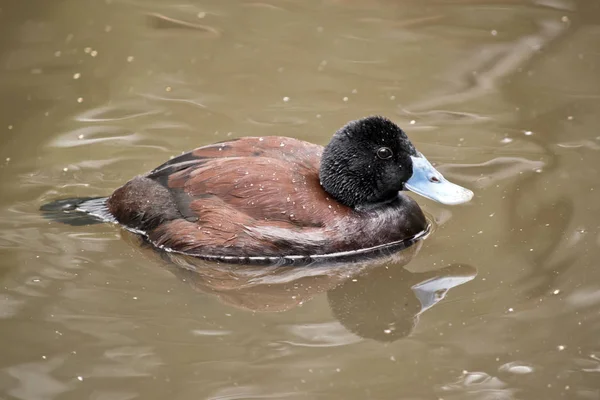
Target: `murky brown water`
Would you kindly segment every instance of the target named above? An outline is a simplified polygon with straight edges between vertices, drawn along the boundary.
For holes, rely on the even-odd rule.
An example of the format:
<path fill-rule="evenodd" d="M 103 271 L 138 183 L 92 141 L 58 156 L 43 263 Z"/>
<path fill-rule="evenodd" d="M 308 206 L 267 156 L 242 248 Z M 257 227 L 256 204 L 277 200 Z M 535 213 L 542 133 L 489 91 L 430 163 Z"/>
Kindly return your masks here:
<path fill-rule="evenodd" d="M 600 238 L 599 234 L 600 8 L 595 0 L 479 1 L 310 0 L 222 1 L 10 1 L 0 4 L 0 192 L 0 399 L 133 399 L 600 399 Z M 37 210 L 44 202 L 63 197 L 105 195 L 131 177 L 193 147 L 236 136 L 282 134 L 323 144 L 346 121 L 374 113 L 384 114 L 404 126 L 415 143 L 452 180 L 475 190 L 476 198 L 466 206 L 447 207 L 417 198 L 438 226 L 422 245 L 353 277 L 359 267 L 273 271 L 268 269 L 201 267 L 194 272 L 166 262 L 114 225 L 66 226 L 43 219 Z"/>

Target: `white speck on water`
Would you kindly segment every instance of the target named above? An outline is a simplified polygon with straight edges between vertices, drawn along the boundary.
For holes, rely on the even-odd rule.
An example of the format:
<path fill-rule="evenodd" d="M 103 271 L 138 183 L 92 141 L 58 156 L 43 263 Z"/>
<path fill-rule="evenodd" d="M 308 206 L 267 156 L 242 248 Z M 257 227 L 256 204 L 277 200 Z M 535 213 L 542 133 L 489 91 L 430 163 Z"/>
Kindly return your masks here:
<path fill-rule="evenodd" d="M 321 118 L 321 114 L 317 114 L 316 117 L 317 119 Z"/>
<path fill-rule="evenodd" d="M 336 372 L 341 372 L 341 369 L 340 368 L 336 368 Z"/>
<path fill-rule="evenodd" d="M 138 298 L 139 297 L 135 296 L 134 295 L 133 300 L 138 300 Z"/>
<path fill-rule="evenodd" d="M 357 92 L 357 89 L 353 89 L 352 92 L 352 94 L 357 94 L 358 90 Z"/>
<path fill-rule="evenodd" d="M 416 121 L 415 120 L 411 120 L 410 123 L 412 125 L 416 124 Z"/>
<path fill-rule="evenodd" d="M 104 30 L 105 30 L 106 33 L 108 33 L 112 31 L 112 26 L 108 25 L 106 25 Z"/>
<path fill-rule="evenodd" d="M 561 19 L 562 22 L 564 23 L 568 23 L 569 21 L 569 20 L 568 16 L 563 16 Z"/>
<path fill-rule="evenodd" d="M 206 12 L 200 12 L 197 14 L 197 18 L 202 19 L 206 17 Z"/>
<path fill-rule="evenodd" d="M 67 172 L 68 170 L 67 166 L 66 168 L 65 166 L 63 169 L 64 172 Z"/>
<path fill-rule="evenodd" d="M 491 33 L 492 36 L 497 36 L 498 32 L 496 30 L 492 30 Z"/>
<path fill-rule="evenodd" d="M 573 120 L 574 117 L 572 116 L 568 116 L 567 119 L 569 120 Z"/>
<path fill-rule="evenodd" d="M 512 312 L 515 310 L 513 308 L 509 308 L 508 311 L 508 312 Z"/>
<path fill-rule="evenodd" d="M 77 100 L 78 103 L 82 103 L 83 102 L 83 98 L 81 97 L 80 96 Z"/>
<path fill-rule="evenodd" d="M 532 248 L 530 248 L 530 252 L 533 252 L 535 250 Z"/>
<path fill-rule="evenodd" d="M 40 279 L 36 278 L 31 281 L 38 283 L 36 282 L 40 282 Z"/>
<path fill-rule="evenodd" d="M 534 172 L 538 173 L 542 173 L 544 171 L 540 168 L 538 168 L 534 170 L 536 171 Z"/>
<path fill-rule="evenodd" d="M 348 97 L 343 97 L 343 101 L 346 102 L 348 101 Z"/>
<path fill-rule="evenodd" d="M 77 376 L 77 378 L 79 381 L 83 381 L 83 377 L 81 376 Z"/>
<path fill-rule="evenodd" d="M 506 143 L 510 143 L 514 140 L 511 138 L 506 137 L 502 139 L 501 142 L 501 143 L 508 144 Z"/>
<path fill-rule="evenodd" d="M 285 96 L 284 98 L 283 96 L 283 101 L 286 102 L 287 102 L 291 99 L 289 97 Z"/>
<path fill-rule="evenodd" d="M 392 101 L 396 99 L 396 96 L 392 95 L 391 97 L 390 95 L 390 100 L 392 100 Z"/>
<path fill-rule="evenodd" d="M 92 57 L 96 57 L 98 54 L 99 53 L 95 50 L 94 50 L 90 52 L 90 54 Z"/>
<path fill-rule="evenodd" d="M 491 217 L 492 217 L 496 214 L 494 213 L 492 213 L 488 216 Z"/>
<path fill-rule="evenodd" d="M 167 92 L 171 92 L 172 91 L 172 87 L 168 86 L 165 88 L 166 93 Z"/>
<path fill-rule="evenodd" d="M 13 129 L 13 125 L 8 125 L 8 130 L 12 130 Z"/>
<path fill-rule="evenodd" d="M 527 136 L 530 136 L 534 133 L 531 131 L 524 131 L 523 133 Z"/>
<path fill-rule="evenodd" d="M 389 334 L 393 331 L 390 329 L 386 329 L 385 328 L 384 333 Z"/>
<path fill-rule="evenodd" d="M 11 160 L 11 158 L 9 157 L 6 158 L 6 163 L 9 163 Z"/>
<path fill-rule="evenodd" d="M 73 79 L 75 79 L 75 80 L 80 78 L 81 74 L 80 73 L 76 73 L 73 75 Z"/>
<path fill-rule="evenodd" d="M 560 292 L 560 290 L 558 289 L 554 290 L 553 293 L 554 295 L 558 295 Z"/>
<path fill-rule="evenodd" d="M 81 134 L 78 136 L 78 140 L 79 138 L 80 140 L 84 138 L 84 136 L 85 135 Z"/>
<path fill-rule="evenodd" d="M 126 60 L 128 61 L 126 62 L 130 62 L 130 63 L 134 61 L 134 56 L 128 56 Z"/>
<path fill-rule="evenodd" d="M 44 355 L 43 354 L 42 359 L 46 360 L 44 359 L 46 359 L 48 358 Z"/>
<path fill-rule="evenodd" d="M 558 351 L 562 351 L 565 350 L 566 346 L 562 345 L 558 345 L 560 346 L 557 346 Z"/>
<path fill-rule="evenodd" d="M 396 358 L 392 355 L 391 357 L 390 355 L 390 360 L 395 362 L 396 360 Z"/>
<path fill-rule="evenodd" d="M 84 47 L 84 52 L 88 54 L 92 51 L 91 47 L 86 47 L 85 49 Z"/>
<path fill-rule="evenodd" d="M 61 51 L 56 51 L 54 54 L 55 57 L 60 57 L 61 55 Z"/>

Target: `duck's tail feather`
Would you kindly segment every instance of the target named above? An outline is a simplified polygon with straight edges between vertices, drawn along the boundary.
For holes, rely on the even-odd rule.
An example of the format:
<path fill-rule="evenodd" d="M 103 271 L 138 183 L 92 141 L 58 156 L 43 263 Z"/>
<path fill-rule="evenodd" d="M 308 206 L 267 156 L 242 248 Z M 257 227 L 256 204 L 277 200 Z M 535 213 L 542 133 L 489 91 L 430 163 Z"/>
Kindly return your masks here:
<path fill-rule="evenodd" d="M 81 226 L 109 222 L 115 222 L 114 218 L 110 213 L 106 205 L 107 197 L 80 197 L 76 198 L 72 198 L 56 200 L 45 204 L 39 208 L 45 218 L 73 226 Z"/>

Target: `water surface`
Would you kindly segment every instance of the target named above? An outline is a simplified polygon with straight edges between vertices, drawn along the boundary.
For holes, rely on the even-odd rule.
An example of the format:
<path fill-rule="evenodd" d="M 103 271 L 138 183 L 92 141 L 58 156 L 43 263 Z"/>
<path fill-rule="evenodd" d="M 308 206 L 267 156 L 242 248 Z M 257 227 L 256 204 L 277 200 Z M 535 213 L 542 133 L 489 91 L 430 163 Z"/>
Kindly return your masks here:
<path fill-rule="evenodd" d="M 590 0 L 520 1 L 402 1 L 312 0 L 220 1 L 34 0 L 0 5 L 0 299 L 0 397 L 7 399 L 345 399 L 600 399 L 600 308 L 598 151 L 600 147 L 600 7 Z M 193 147 L 245 135 L 285 135 L 323 144 L 345 122 L 370 114 L 384 114 L 404 127 L 415 144 L 450 179 L 475 191 L 473 202 L 450 208 L 415 196 L 435 224 L 435 231 L 418 246 L 378 265 L 305 271 L 195 266 L 165 260 L 113 225 L 66 226 L 41 218 L 38 206 L 59 197 L 106 195 L 126 181 Z"/>

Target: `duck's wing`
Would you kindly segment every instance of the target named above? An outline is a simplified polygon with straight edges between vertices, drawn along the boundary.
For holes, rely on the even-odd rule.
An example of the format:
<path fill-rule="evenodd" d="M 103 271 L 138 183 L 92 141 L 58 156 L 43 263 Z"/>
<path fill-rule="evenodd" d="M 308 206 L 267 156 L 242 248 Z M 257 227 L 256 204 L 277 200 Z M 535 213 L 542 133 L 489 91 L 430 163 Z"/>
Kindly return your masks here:
<path fill-rule="evenodd" d="M 157 167 L 148 174 L 151 177 L 165 176 L 174 172 L 201 164 L 209 160 L 245 157 L 278 159 L 292 163 L 318 167 L 322 153 L 323 147 L 318 145 L 292 138 L 273 136 L 263 137 L 244 137 L 208 145 L 190 151 L 174 158 Z"/>
<path fill-rule="evenodd" d="M 322 147 L 290 138 L 266 137 L 262 138 L 245 138 L 200 148 L 175 158 L 157 168 L 144 177 L 133 180 L 115 192 L 116 218 L 126 225 L 143 230 L 155 244 L 184 252 L 197 252 L 215 251 L 236 254 L 281 254 L 283 247 L 287 252 L 316 251 L 328 240 L 326 233 L 338 219 L 351 212 L 326 194 L 319 183 L 318 171 Z"/>

